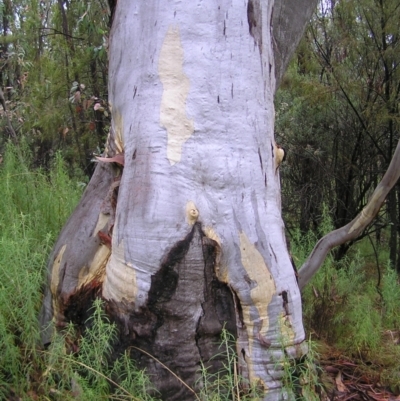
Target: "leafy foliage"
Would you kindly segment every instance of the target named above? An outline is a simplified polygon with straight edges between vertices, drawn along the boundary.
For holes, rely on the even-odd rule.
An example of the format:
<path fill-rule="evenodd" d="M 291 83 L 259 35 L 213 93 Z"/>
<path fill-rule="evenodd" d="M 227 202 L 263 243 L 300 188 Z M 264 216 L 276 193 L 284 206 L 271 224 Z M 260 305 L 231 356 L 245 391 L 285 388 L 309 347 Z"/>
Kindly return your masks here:
<path fill-rule="evenodd" d="M 299 225 L 303 234 L 311 229 L 318 234 L 322 215 L 321 207 L 323 200 L 332 213 L 334 227 L 338 228 L 348 223 L 362 210 L 376 185 L 386 170 L 400 136 L 400 121 L 398 117 L 400 78 L 398 48 L 400 35 L 398 21 L 400 17 L 400 10 L 396 1 L 352 0 L 338 2 L 333 0 L 321 2 L 276 97 L 277 125 L 277 140 L 289 149 L 288 163 L 282 168 L 284 208 L 289 228 Z M 396 266 L 397 235 L 399 218 L 396 208 L 399 202 L 397 189 L 390 194 L 386 207 L 387 214 L 382 211 L 377 222 L 364 235 L 374 230 L 379 231 L 389 223 L 391 230 L 390 244 L 392 265 Z M 336 252 L 337 260 L 344 256 L 352 243 L 341 246 Z"/>
<path fill-rule="evenodd" d="M 303 308 L 305 325 L 313 337 L 325 342 L 334 346 L 349 356 L 360 358 L 366 369 L 370 366 L 374 366 L 380 371 L 382 383 L 389 386 L 398 386 L 400 367 L 398 363 L 400 352 L 398 345 L 400 318 L 398 311 L 400 307 L 399 282 L 397 274 L 391 267 L 384 249 L 380 251 L 377 260 L 371 256 L 371 247 L 361 243 L 353 251 L 339 261 L 335 261 L 332 256 L 327 258 L 324 264 L 307 286 L 303 292 Z M 298 231 L 292 244 L 293 257 L 301 263 L 307 256 L 316 240 L 315 234 L 310 232 L 307 236 L 301 236 Z M 330 227 L 329 216 L 325 215 L 324 227 Z"/>
<path fill-rule="evenodd" d="M 8 113 L 18 137 L 24 137 L 32 150 L 35 164 L 49 166 L 57 150 L 61 150 L 69 165 L 81 168 L 88 174 L 93 170 L 92 155 L 104 144 L 109 124 L 109 116 L 107 110 L 107 56 L 108 6 L 106 1 L 48 1 L 24 0 L 14 1 L 6 0 L 0 10 L 3 36 L 2 55 L 3 64 L 0 75 L 0 84 L 4 89 Z M 5 124 L 5 139 L 10 135 Z M 0 149 L 5 143 L 3 139 L 0 143 Z M 96 103 L 103 108 L 95 108 Z"/>
<path fill-rule="evenodd" d="M 149 381 L 145 373 L 137 369 L 127 352 L 116 359 L 111 358 L 111 351 L 116 334 L 116 327 L 109 322 L 103 311 L 101 300 L 95 301 L 92 315 L 88 321 L 85 336 L 78 340 L 73 325 L 68 326 L 63 334 L 55 336 L 49 350 L 43 350 L 40 346 L 40 334 L 37 316 L 41 305 L 42 290 L 45 280 L 45 268 L 48 256 L 55 238 L 81 196 L 82 186 L 68 177 L 65 164 L 60 154 L 56 154 L 51 170 L 47 173 L 39 169 L 30 172 L 26 164 L 21 164 L 21 150 L 25 158 L 29 159 L 29 151 L 22 145 L 17 152 L 14 146 L 8 145 L 0 169 L 0 183 L 3 190 L 3 200 L 0 204 L 0 317 L 0 399 L 8 399 L 13 396 L 45 400 L 49 394 L 55 399 L 74 399 L 78 396 L 86 400 L 97 400 L 110 396 L 120 400 L 124 399 L 148 401 L 152 400 Z"/>
<path fill-rule="evenodd" d="M 310 339 L 308 342 L 308 351 L 306 355 L 297 360 L 286 356 L 283 366 L 283 390 L 289 395 L 289 399 L 298 400 L 316 401 L 320 399 L 320 395 L 322 390 L 322 386 L 320 378 L 320 372 L 316 362 L 319 356 L 316 350 L 316 344 Z"/>
<path fill-rule="evenodd" d="M 68 326 L 62 337 L 56 333 L 49 351 L 45 353 L 45 361 L 47 368 L 43 376 L 44 385 L 49 387 L 61 396 L 71 399 L 81 398 L 86 400 L 111 399 L 141 401 L 150 401 L 156 399 L 150 395 L 154 391 L 147 376 L 135 366 L 134 362 L 129 356 L 128 351 L 118 358 L 113 360 L 112 355 L 112 347 L 117 335 L 117 329 L 115 325 L 110 323 L 103 309 L 102 301 L 97 299 L 94 303 L 91 317 L 88 320 L 86 333 L 79 341 L 79 348 L 75 355 L 64 346 L 76 340 L 76 334 L 72 324 Z"/>
<path fill-rule="evenodd" d="M 95 304 L 87 333 L 79 342 L 79 353 L 72 352 L 64 345 L 77 338 L 73 327 L 69 327 L 61 338 L 57 336 L 47 352 L 38 348 L 37 314 L 40 304 L 46 260 L 54 239 L 80 197 L 83 181 L 81 169 L 88 175 L 92 170 L 91 158 L 94 152 L 100 153 L 110 122 L 107 87 L 108 4 L 104 1 L 69 1 L 5 0 L 0 3 L 0 84 L 3 90 L 7 111 L 1 111 L 0 166 L 0 182 L 3 196 L 0 210 L 0 399 L 15 395 L 33 399 L 49 393 L 54 399 L 81 397 L 96 400 L 106 396 L 150 400 L 149 384 L 144 373 L 137 370 L 128 353 L 113 361 L 109 351 L 115 337 L 115 328 L 106 318 L 99 303 Z M 399 137 L 399 30 L 400 8 L 397 1 L 354 0 L 322 2 L 276 97 L 277 138 L 289 151 L 288 162 L 282 166 L 284 207 L 288 229 L 292 238 L 292 253 L 297 265 L 306 258 L 317 237 L 350 221 L 364 206 L 372 190 L 385 171 Z M 397 386 L 399 379 L 398 327 L 400 323 L 400 299 L 397 273 L 389 268 L 398 265 L 399 201 L 400 192 L 398 187 L 391 195 L 374 227 L 377 244 L 390 245 L 390 265 L 387 255 L 380 257 L 384 272 L 377 289 L 377 279 L 366 267 L 371 263 L 364 252 L 348 252 L 350 245 L 344 245 L 334 257 L 329 257 L 304 294 L 305 319 L 310 332 L 350 353 L 382 365 L 382 380 Z M 234 375 L 235 355 L 229 337 L 223 337 L 223 345 L 228 363 L 219 374 L 211 378 L 204 367 L 202 399 L 227 399 L 234 397 L 241 379 Z M 315 372 L 311 360 L 286 364 L 286 385 L 294 391 L 299 382 L 299 368 L 311 377 L 305 382 L 314 385 Z M 18 151 L 6 144 L 11 134 L 7 123 L 6 112 L 18 136 Z M 71 180 L 65 166 L 76 177 Z M 32 165 L 46 168 L 31 171 Z"/>

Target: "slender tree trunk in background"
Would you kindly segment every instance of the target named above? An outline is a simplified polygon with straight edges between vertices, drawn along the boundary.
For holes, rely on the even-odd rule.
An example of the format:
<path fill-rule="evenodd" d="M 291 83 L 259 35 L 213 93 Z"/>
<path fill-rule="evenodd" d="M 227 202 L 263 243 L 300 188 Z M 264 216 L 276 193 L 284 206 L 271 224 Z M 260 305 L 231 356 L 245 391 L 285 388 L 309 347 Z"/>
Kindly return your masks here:
<path fill-rule="evenodd" d="M 397 183 L 395 194 L 397 202 L 397 220 L 396 218 L 397 226 L 397 238 L 399 238 L 400 234 L 400 223 L 399 225 L 400 219 L 400 185 L 398 184 Z M 398 273 L 400 274 L 400 248 L 398 245 L 397 248 L 397 253 L 396 268 Z"/>
<path fill-rule="evenodd" d="M 12 6 L 10 0 L 5 0 L 3 5 L 2 16 L 2 27 L 3 39 L 4 41 L 1 47 L 1 55 L 4 60 L 7 60 L 9 56 L 8 53 L 9 46 L 8 43 L 8 37 L 10 33 L 9 28 L 10 30 L 10 20 L 12 17 Z M 6 62 L 5 66 L 1 69 L 0 74 L 1 82 L 0 80 L 0 85 L 7 86 L 11 86 L 10 79 L 11 72 L 10 69 L 10 64 Z M 10 100 L 10 95 L 9 91 L 5 90 L 4 95 L 7 100 Z M 6 70 L 4 75 L 3 70 Z"/>
<path fill-rule="evenodd" d="M 389 257 L 392 267 L 396 268 L 397 253 L 398 239 L 397 241 L 398 232 L 397 215 L 396 192 L 392 191 L 388 196 L 387 203 L 389 218 L 391 223 L 390 227 L 389 248 L 390 252 L 389 253 Z"/>
<path fill-rule="evenodd" d="M 41 315 L 43 326 L 52 319 L 61 327 L 70 320 L 84 325 L 91 298 L 100 295 L 105 299 L 108 311 L 121 327 L 120 350 L 132 345 L 143 349 L 160 360 L 192 386 L 198 385 L 200 360 L 215 371 L 222 361 L 209 359 L 217 353 L 216 342 L 225 324 L 237 339 L 239 373 L 265 391 L 265 400 L 277 400 L 284 397 L 281 380 L 283 372 L 281 365 L 285 356 L 299 357 L 305 352 L 300 293 L 287 250 L 281 213 L 279 176 L 274 138 L 274 112 L 273 99 L 276 83 L 281 77 L 316 1 L 238 1 L 210 0 L 169 4 L 165 2 L 120 0 L 117 5 L 110 40 L 109 88 L 113 122 L 106 152 L 108 158 L 120 153 L 119 164 L 100 163 L 82 200 L 60 235 L 49 263 L 50 283 Z M 194 396 L 156 362 L 139 352 L 133 356 L 156 380 L 155 384 L 167 400 L 190 400 Z M 43 341 L 49 341 L 51 332 L 47 331 Z"/>

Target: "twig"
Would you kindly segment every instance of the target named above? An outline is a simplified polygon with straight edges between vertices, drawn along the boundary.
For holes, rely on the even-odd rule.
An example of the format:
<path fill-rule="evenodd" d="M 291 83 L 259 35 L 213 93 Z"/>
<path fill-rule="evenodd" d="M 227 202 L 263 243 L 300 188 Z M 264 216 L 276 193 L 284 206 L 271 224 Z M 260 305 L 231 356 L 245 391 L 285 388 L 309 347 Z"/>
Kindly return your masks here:
<path fill-rule="evenodd" d="M 176 374 L 164 364 L 159 360 L 155 357 L 146 351 L 142 349 L 135 346 L 131 346 L 127 349 L 131 348 L 135 349 L 145 354 L 154 360 L 158 363 L 164 368 L 168 371 L 180 382 L 193 393 L 198 401 L 202 401 L 200 399 L 194 390 L 188 385 Z"/>
<path fill-rule="evenodd" d="M 42 34 L 42 36 L 45 36 L 56 35 L 56 34 L 64 36 L 72 39 L 79 40 L 85 40 L 84 38 L 80 37 L 76 37 L 62 32 L 56 29 L 48 27 L 42 27 L 38 29 L 41 30 L 51 30 L 55 33 L 49 34 Z"/>

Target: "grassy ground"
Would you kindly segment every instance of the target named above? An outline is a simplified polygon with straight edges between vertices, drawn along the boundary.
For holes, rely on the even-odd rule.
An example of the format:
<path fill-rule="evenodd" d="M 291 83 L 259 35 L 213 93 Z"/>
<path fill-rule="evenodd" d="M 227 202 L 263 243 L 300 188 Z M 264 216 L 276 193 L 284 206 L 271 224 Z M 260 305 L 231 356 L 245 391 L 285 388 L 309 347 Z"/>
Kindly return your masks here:
<path fill-rule="evenodd" d="M 303 292 L 303 313 L 305 325 L 312 338 L 319 346 L 320 360 L 347 360 L 356 365 L 357 377 L 365 376 L 372 383 L 380 388 L 390 390 L 396 395 L 400 394 L 400 295 L 399 278 L 388 262 L 388 250 L 383 246 L 373 249 L 369 240 L 365 238 L 350 251 L 346 258 L 337 263 L 329 256 L 323 266 Z M 311 235 L 304 237 L 299 235 L 292 245 L 292 250 L 300 265 L 317 240 Z"/>
<path fill-rule="evenodd" d="M 100 303 L 95 304 L 90 330 L 85 338 L 80 341 L 80 353 L 74 358 L 68 350 L 68 341 L 74 334 L 73 326 L 68 329 L 64 337 L 57 337 L 51 347 L 45 351 L 40 345 L 38 317 L 45 280 L 45 272 L 48 256 L 56 237 L 82 195 L 83 184 L 69 178 L 61 158 L 57 156 L 50 171 L 28 170 L 29 158 L 9 146 L 0 165 L 0 185 L 2 196 L 0 206 L 0 399 L 5 400 L 93 400 L 109 399 L 108 394 L 113 393 L 113 399 L 150 400 L 148 393 L 149 383 L 144 374 L 135 368 L 132 361 L 125 355 L 111 364 L 106 363 L 110 345 L 116 333 L 116 328 L 108 322 L 102 311 Z M 27 165 L 20 160 L 28 160 Z"/>
<path fill-rule="evenodd" d="M 13 148 L 8 148 L 0 165 L 0 185 L 2 196 L 0 209 L 0 400 L 96 400 L 106 399 L 151 401 L 150 384 L 144 373 L 136 369 L 128 351 L 116 361 L 110 362 L 108 356 L 117 330 L 103 313 L 101 301 L 95 303 L 89 332 L 79 342 L 79 353 L 71 352 L 67 345 L 75 340 L 74 327 L 69 327 L 64 336 L 55 338 L 49 349 L 43 349 L 40 344 L 37 318 L 45 281 L 45 271 L 48 254 L 60 230 L 81 196 L 84 184 L 69 177 L 61 158 L 57 156 L 50 171 L 29 170 L 29 156 L 22 154 L 25 164 Z M 296 363 L 289 361 L 285 366 L 285 384 L 299 399 L 316 400 L 320 395 L 321 382 L 329 388 L 338 387 L 338 381 L 325 380 L 321 370 L 316 368 L 315 360 L 326 361 L 331 366 L 333 359 L 356 361 L 358 370 L 369 377 L 374 377 L 375 383 L 392 390 L 397 395 L 400 391 L 400 296 L 398 276 L 387 264 L 387 251 L 383 246 L 376 254 L 367 242 L 363 242 L 344 260 L 336 264 L 330 257 L 303 293 L 304 320 L 312 341 L 310 357 Z M 200 400 L 247 400 L 238 389 L 238 379 L 235 373 L 235 355 L 231 338 L 221 338 L 221 352 L 225 352 L 230 362 L 225 371 L 213 377 L 203 370 L 203 391 L 195 397 Z M 297 235 L 292 242 L 292 252 L 297 264 L 301 264 L 316 240 L 312 235 L 306 236 Z M 326 230 L 329 230 L 329 219 L 326 219 Z"/>

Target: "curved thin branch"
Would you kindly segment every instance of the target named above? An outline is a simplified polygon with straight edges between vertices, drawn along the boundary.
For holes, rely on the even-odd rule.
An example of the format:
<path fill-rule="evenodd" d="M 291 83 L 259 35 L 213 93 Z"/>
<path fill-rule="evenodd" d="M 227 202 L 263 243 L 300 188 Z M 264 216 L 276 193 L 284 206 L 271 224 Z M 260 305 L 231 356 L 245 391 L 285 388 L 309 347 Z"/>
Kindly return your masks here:
<path fill-rule="evenodd" d="M 61 35 L 71 39 L 84 41 L 85 39 L 86 38 L 72 36 L 72 35 L 65 33 L 53 28 L 49 27 L 42 27 L 38 29 L 41 30 L 50 30 L 54 33 L 42 34 L 42 36 Z"/>
<path fill-rule="evenodd" d="M 303 289 L 320 267 L 329 251 L 333 248 L 346 242 L 357 238 L 371 222 L 375 217 L 379 211 L 387 195 L 396 183 L 400 176 L 400 141 L 399 141 L 390 164 L 384 176 L 380 182 L 366 205 L 358 216 L 349 223 L 341 228 L 333 231 L 329 233 L 319 240 L 308 258 L 299 271 L 299 288 Z"/>

